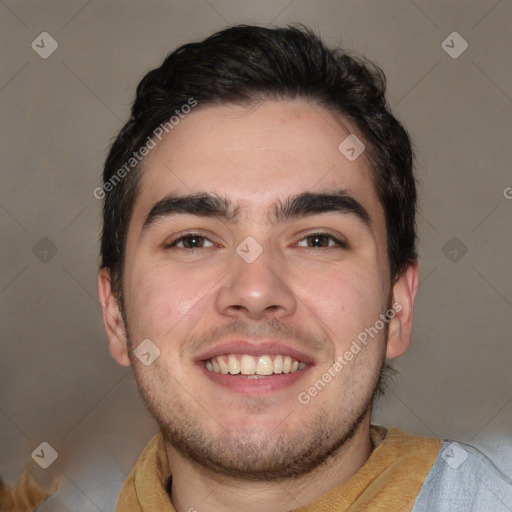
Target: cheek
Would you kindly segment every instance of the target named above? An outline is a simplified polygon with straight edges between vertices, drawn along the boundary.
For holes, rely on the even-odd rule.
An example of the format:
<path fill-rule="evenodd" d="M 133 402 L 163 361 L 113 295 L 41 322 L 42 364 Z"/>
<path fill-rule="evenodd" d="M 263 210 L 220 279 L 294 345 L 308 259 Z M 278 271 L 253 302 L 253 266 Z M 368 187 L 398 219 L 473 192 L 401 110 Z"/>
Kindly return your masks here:
<path fill-rule="evenodd" d="M 127 284 L 127 310 L 132 333 L 155 340 L 172 336 L 172 332 L 177 332 L 197 322 L 197 317 L 204 313 L 203 309 L 207 303 L 208 293 L 212 286 L 219 279 L 214 279 L 216 274 L 213 269 L 205 269 L 200 272 L 189 270 L 185 267 L 180 267 L 179 272 L 164 262 L 147 266 L 137 271 L 132 271 L 131 282 Z"/>
<path fill-rule="evenodd" d="M 335 343 L 337 351 L 344 350 L 361 331 L 373 325 L 383 311 L 382 282 L 378 273 L 372 272 L 367 268 L 360 268 L 356 266 L 348 266 L 344 269 L 336 271 L 332 269 L 323 276 L 317 274 L 314 278 L 310 278 L 306 281 L 302 275 L 301 293 L 307 306 L 328 330 L 328 333 Z"/>

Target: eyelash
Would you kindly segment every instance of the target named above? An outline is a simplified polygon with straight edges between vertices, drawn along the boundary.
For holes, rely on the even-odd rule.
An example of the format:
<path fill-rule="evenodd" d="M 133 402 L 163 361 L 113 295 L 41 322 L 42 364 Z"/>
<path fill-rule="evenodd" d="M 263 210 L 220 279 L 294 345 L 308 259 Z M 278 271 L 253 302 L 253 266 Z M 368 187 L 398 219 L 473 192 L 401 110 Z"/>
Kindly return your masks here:
<path fill-rule="evenodd" d="M 345 241 L 340 240 L 329 233 L 319 231 L 321 232 L 316 232 L 310 233 L 305 236 L 298 241 L 300 242 L 310 237 L 325 236 L 330 239 L 340 248 L 348 249 L 348 245 Z M 183 234 L 179 237 L 169 243 L 165 244 L 165 248 L 170 249 L 178 246 L 176 245 L 187 238 L 199 237 L 204 239 L 209 240 L 208 238 L 200 233 L 193 232 L 189 232 Z M 313 249 L 326 249 L 333 248 L 333 246 L 327 247 L 306 247 Z M 195 248 L 178 247 L 178 249 L 189 250 L 200 249 L 203 247 Z"/>

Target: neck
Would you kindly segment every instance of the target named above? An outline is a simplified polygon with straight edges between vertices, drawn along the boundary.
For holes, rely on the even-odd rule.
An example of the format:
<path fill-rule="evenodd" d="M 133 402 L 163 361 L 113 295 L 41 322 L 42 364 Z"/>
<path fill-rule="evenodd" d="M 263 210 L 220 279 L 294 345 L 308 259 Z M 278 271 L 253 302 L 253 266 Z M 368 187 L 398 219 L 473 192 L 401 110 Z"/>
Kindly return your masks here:
<path fill-rule="evenodd" d="M 166 446 L 172 478 L 172 503 L 177 512 L 224 512 L 228 511 L 247 512 L 259 512 L 263 510 L 271 512 L 284 512 L 302 507 L 314 501 L 351 477 L 361 468 L 371 455 L 372 447 L 369 433 L 371 416 L 369 412 L 359 426 L 352 438 L 348 441 L 320 467 L 304 476 L 294 479 L 270 482 L 257 482 L 232 479 L 223 475 L 218 475 L 183 457 L 166 440 Z"/>

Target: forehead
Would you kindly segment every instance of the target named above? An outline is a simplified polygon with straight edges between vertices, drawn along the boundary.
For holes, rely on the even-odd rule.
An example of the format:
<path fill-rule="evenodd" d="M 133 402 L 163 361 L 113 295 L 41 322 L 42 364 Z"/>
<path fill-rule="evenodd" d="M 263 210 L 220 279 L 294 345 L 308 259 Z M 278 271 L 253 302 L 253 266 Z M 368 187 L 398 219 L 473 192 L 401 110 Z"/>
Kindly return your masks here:
<path fill-rule="evenodd" d="M 179 122 L 148 155 L 143 163 L 141 180 L 134 213 L 134 220 L 150 210 L 153 205 L 168 194 L 189 194 L 197 192 L 214 192 L 230 198 L 240 207 L 243 217 L 256 219 L 261 211 L 269 208 L 278 200 L 284 200 L 291 195 L 308 191 L 345 190 L 363 204 L 369 213 L 372 222 L 383 225 L 383 213 L 374 188 L 370 164 L 364 151 L 355 161 L 349 161 L 339 149 L 339 145 L 351 134 L 358 135 L 352 125 L 321 107 L 299 100 L 263 102 L 255 106 L 226 105 L 201 108 L 200 104 Z"/>

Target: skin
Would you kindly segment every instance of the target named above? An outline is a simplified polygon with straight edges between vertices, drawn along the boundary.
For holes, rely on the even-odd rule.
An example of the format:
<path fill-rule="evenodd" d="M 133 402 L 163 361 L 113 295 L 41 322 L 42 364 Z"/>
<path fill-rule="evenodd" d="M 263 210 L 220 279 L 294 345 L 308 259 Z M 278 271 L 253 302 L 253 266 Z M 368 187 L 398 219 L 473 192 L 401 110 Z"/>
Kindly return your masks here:
<path fill-rule="evenodd" d="M 369 435 L 372 399 L 384 357 L 400 357 L 410 345 L 415 294 L 418 286 L 418 265 L 411 265 L 394 284 L 390 283 L 384 212 L 374 189 L 370 167 L 364 153 L 351 163 L 337 147 L 354 129 L 336 115 L 303 100 L 263 102 L 255 106 L 227 105 L 194 109 L 145 159 L 141 184 L 128 231 L 123 287 L 128 326 L 124 325 L 117 300 L 112 293 L 108 268 L 99 273 L 99 291 L 111 355 L 120 365 L 132 365 L 136 380 L 150 411 L 169 434 L 166 443 L 172 478 L 172 503 L 178 512 L 194 507 L 201 511 L 286 511 L 308 504 L 351 477 L 365 463 L 372 451 Z M 256 344 L 262 335 L 280 339 L 310 356 L 313 361 L 301 378 L 285 389 L 269 394 L 242 395 L 212 382 L 193 360 L 202 351 L 225 339 L 252 338 Z M 333 213 L 316 214 L 272 225 L 267 212 L 276 200 L 307 191 L 320 192 L 344 189 L 364 206 L 370 217 L 369 229 L 353 215 Z M 240 205 L 241 218 L 236 222 L 186 215 L 161 219 L 141 235 L 144 219 L 155 203 L 170 193 L 214 192 L 223 194 Z M 392 300 L 402 306 L 390 322 L 387 339 L 383 329 L 305 406 L 296 397 L 315 383 L 349 347 L 358 334 L 374 324 Z M 189 230 L 200 231 L 209 241 L 204 248 L 188 249 L 163 245 Z M 151 366 L 144 366 L 133 354 L 134 347 L 148 337 L 162 352 Z M 264 249 L 261 255 L 249 265 L 236 253 L 235 248 L 249 235 Z M 326 232 L 349 243 L 348 249 L 330 242 L 328 247 L 309 246 L 314 232 Z M 296 475 L 290 477 L 290 467 L 295 467 Z M 310 458 L 303 455 L 312 447 Z M 188 452 L 178 446 L 188 445 Z"/>

